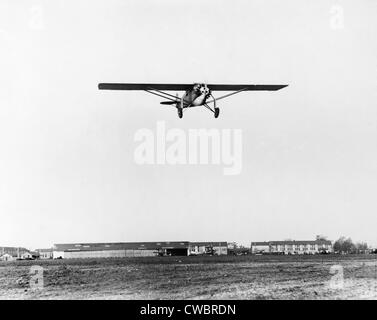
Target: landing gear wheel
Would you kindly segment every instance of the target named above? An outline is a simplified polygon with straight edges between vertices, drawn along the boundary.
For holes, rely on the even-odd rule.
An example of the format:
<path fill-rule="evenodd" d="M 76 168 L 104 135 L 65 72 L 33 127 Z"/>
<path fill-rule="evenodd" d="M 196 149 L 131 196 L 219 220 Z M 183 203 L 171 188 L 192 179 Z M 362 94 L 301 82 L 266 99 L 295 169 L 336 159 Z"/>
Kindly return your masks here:
<path fill-rule="evenodd" d="M 181 118 L 183 117 L 183 109 L 181 108 L 177 108 L 178 112 L 178 117 Z"/>
<path fill-rule="evenodd" d="M 220 111 L 220 109 L 219 108 L 215 108 L 214 111 L 214 117 L 217 118 L 218 118 Z"/>

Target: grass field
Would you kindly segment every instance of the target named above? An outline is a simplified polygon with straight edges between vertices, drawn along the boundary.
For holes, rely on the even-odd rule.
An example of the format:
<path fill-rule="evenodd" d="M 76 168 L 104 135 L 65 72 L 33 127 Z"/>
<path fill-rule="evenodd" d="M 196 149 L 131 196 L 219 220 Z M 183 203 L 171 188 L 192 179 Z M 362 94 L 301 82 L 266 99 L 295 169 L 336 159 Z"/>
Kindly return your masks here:
<path fill-rule="evenodd" d="M 315 256 L 266 256 L 166 257 L 109 259 L 52 260 L 0 262 L 0 299 L 7 299 L 377 299 L 377 255 L 351 255 L 347 256 L 325 255 Z M 30 268 L 36 265 L 43 267 L 43 288 L 35 288 Z"/>

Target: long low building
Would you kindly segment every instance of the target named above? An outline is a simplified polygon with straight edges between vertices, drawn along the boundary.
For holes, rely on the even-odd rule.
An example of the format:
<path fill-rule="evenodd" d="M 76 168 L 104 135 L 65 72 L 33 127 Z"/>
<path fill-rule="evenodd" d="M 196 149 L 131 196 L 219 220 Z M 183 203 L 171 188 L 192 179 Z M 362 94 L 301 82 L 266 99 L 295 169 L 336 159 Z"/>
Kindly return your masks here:
<path fill-rule="evenodd" d="M 93 258 L 112 258 L 135 257 L 164 256 L 182 256 L 206 254 L 221 255 L 227 255 L 227 242 L 202 242 L 174 241 L 172 242 L 130 242 L 108 243 L 83 243 L 61 244 L 54 244 L 52 251 L 52 256 L 54 259 Z"/>
<path fill-rule="evenodd" d="M 254 254 L 309 254 L 328 253 L 332 253 L 333 249 L 332 242 L 328 240 L 298 240 L 300 241 L 292 240 L 287 241 L 280 241 L 258 242 L 251 242 L 251 253 Z"/>
<path fill-rule="evenodd" d="M 189 241 L 183 241 L 181 242 L 131 242 L 109 243 L 85 243 L 63 244 L 55 244 L 53 248 L 53 258 L 56 259 L 60 258 L 64 259 L 79 258 L 88 258 L 133 257 L 162 256 L 166 255 L 177 256 L 187 256 L 189 251 Z"/>

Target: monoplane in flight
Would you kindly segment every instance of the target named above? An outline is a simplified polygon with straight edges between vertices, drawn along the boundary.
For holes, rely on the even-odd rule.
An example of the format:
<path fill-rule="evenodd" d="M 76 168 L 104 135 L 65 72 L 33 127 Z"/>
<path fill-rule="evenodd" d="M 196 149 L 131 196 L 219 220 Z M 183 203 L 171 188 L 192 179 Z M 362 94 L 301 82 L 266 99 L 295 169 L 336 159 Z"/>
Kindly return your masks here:
<path fill-rule="evenodd" d="M 219 115 L 220 110 L 217 105 L 217 101 L 244 91 L 275 91 L 285 87 L 288 85 L 264 85 L 242 84 L 206 84 L 202 83 L 188 84 L 174 84 L 132 83 L 99 83 L 98 88 L 101 90 L 138 90 L 147 92 L 163 98 L 167 100 L 160 103 L 164 105 L 173 105 L 177 110 L 179 118 L 183 118 L 183 110 L 192 107 L 203 106 L 213 112 L 216 119 Z M 211 94 L 216 91 L 230 91 L 232 92 L 216 98 Z M 180 98 L 176 93 L 176 96 L 163 91 L 186 91 Z M 209 105 L 213 102 L 213 108 Z"/>

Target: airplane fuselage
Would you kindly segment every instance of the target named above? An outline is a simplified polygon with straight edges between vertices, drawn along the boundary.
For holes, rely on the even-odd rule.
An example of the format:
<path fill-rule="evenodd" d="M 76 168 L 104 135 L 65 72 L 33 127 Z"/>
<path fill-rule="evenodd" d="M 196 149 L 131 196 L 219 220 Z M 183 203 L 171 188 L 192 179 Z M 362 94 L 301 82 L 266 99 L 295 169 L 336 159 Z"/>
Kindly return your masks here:
<path fill-rule="evenodd" d="M 187 90 L 183 96 L 183 101 L 184 103 L 183 108 L 185 108 L 204 105 L 207 99 L 210 95 L 211 94 L 209 90 L 207 86 L 208 85 L 196 83 L 198 84 L 194 84 L 193 88 L 189 90 Z"/>

